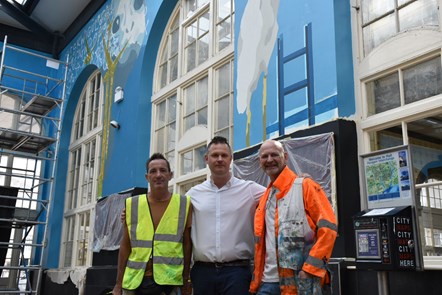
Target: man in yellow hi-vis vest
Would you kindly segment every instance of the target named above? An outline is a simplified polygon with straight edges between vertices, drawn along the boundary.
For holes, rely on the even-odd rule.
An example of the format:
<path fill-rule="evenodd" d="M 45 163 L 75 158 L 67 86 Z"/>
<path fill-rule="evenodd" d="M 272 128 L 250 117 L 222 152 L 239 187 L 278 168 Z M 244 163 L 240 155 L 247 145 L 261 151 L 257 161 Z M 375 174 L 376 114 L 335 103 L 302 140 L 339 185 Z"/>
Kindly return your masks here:
<path fill-rule="evenodd" d="M 185 295 L 191 295 L 191 290 L 189 279 L 189 274 L 191 255 L 191 240 L 190 236 L 191 218 L 191 206 L 189 197 L 172 194 L 168 191 L 168 183 L 173 175 L 169 163 L 161 153 L 154 153 L 146 163 L 146 178 L 149 183 L 150 193 L 146 195 L 135 196 L 126 200 L 126 211 L 123 229 L 123 235 L 120 246 L 118 261 L 118 268 L 116 284 L 113 290 L 113 294 L 133 295 L 144 294 L 154 295 L 173 294 L 177 286 L 181 286 L 181 292 Z"/>

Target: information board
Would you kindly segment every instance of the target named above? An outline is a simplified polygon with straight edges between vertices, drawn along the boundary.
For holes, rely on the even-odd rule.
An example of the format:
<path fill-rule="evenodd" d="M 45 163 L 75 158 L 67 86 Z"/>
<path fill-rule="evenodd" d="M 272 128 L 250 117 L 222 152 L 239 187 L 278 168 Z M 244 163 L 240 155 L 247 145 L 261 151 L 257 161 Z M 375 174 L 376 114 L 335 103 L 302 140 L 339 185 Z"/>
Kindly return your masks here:
<path fill-rule="evenodd" d="M 414 205 L 413 192 L 413 178 L 411 174 L 411 162 L 408 147 L 403 146 L 395 148 L 380 151 L 362 156 L 363 160 L 364 184 L 368 209 L 377 208 Z"/>

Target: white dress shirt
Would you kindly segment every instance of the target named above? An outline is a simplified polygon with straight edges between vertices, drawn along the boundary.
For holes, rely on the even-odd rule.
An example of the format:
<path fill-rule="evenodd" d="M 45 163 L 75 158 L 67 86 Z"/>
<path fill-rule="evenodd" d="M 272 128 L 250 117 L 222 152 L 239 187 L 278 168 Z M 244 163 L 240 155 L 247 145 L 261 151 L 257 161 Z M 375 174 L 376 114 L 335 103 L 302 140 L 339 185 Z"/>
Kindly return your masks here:
<path fill-rule="evenodd" d="M 193 208 L 191 236 L 193 247 L 193 257 L 194 261 L 210 262 L 227 262 L 246 259 L 252 259 L 254 251 L 254 216 L 256 207 L 266 188 L 252 181 L 241 180 L 232 176 L 228 183 L 219 189 L 210 179 L 190 189 L 186 195 L 190 195 Z"/>

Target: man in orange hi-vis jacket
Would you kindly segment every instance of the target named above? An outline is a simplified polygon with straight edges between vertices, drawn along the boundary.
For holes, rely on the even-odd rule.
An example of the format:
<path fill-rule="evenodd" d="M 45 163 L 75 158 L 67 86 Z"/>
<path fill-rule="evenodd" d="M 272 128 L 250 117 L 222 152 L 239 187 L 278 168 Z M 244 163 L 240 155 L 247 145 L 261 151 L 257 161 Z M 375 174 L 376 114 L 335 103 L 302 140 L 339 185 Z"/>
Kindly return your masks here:
<path fill-rule="evenodd" d="M 256 241 L 255 248 L 255 260 L 253 277 L 250 288 L 250 293 L 274 295 L 272 294 L 322 294 L 321 285 L 328 280 L 327 263 L 331 255 L 337 234 L 337 227 L 336 218 L 330 203 L 320 185 L 309 178 L 299 177 L 286 166 L 288 156 L 280 142 L 272 140 L 268 140 L 263 143 L 259 151 L 260 166 L 270 178 L 271 182 L 260 201 L 256 211 L 254 228 Z"/>

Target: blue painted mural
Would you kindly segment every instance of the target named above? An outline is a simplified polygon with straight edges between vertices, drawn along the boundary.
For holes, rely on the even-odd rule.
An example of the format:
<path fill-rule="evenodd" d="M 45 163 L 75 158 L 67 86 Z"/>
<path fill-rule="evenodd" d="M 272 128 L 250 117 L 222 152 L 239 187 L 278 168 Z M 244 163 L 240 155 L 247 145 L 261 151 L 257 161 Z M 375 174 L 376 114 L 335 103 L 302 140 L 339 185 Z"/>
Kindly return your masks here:
<path fill-rule="evenodd" d="M 115 87 L 125 85 L 135 63 L 138 59 L 140 52 L 146 41 L 147 13 L 147 4 L 143 1 L 134 0 L 128 1 L 113 0 L 108 2 L 63 53 L 62 59 L 69 60 L 70 68 L 67 81 L 67 97 L 69 98 L 75 82 L 83 69 L 90 64 L 95 65 L 101 71 L 104 78 L 105 94 L 104 100 L 102 148 L 100 160 L 98 195 L 102 195 L 102 189 L 105 171 L 105 165 L 109 155 L 110 125 Z"/>
<path fill-rule="evenodd" d="M 337 59 L 337 51 L 350 51 L 346 63 L 351 63 L 351 38 L 349 30 L 334 31 L 343 21 L 349 22 L 349 11 L 346 19 L 336 19 L 335 1 L 287 1 L 262 0 L 258 1 L 236 2 L 236 41 L 237 47 L 235 51 L 236 73 L 236 106 L 234 116 L 235 125 L 234 136 L 234 149 L 239 149 L 259 143 L 265 139 L 287 134 L 292 131 L 328 121 L 336 118 L 340 115 L 354 115 L 354 99 L 346 101 L 350 106 L 350 112 L 343 114 L 338 113 L 339 99 L 345 99 L 338 90 L 338 79 L 347 79 L 352 85 L 352 69 L 339 74 Z M 336 36 L 341 35 L 350 42 L 340 48 Z M 351 84 L 350 94 L 353 88 Z M 346 90 L 341 90 L 347 94 Z"/>

